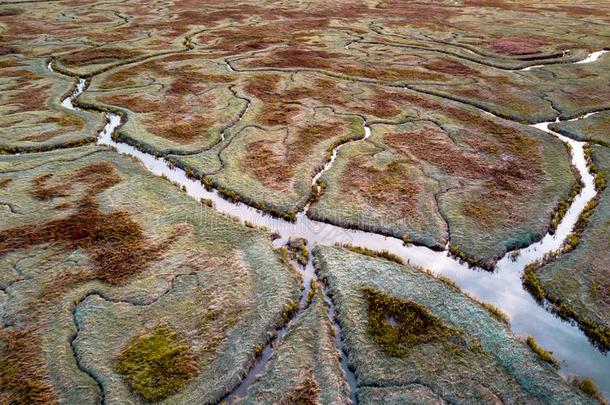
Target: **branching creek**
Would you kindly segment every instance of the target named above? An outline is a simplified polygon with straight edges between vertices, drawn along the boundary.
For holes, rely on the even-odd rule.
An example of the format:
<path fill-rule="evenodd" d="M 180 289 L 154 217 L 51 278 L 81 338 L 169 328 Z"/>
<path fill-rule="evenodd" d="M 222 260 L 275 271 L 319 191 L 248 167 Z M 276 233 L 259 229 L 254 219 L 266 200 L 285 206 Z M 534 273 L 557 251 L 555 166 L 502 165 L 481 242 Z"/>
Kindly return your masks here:
<path fill-rule="evenodd" d="M 274 217 L 250 206 L 225 200 L 213 189 L 208 191 L 199 180 L 189 178 L 183 170 L 173 166 L 166 160 L 141 151 L 133 146 L 113 140 L 112 135 L 123 123 L 120 115 L 104 112 L 107 122 L 97 139 L 97 144 L 112 147 L 119 153 L 134 157 L 155 176 L 164 176 L 198 201 L 203 198 L 212 200 L 217 211 L 268 229 L 281 236 L 272 243 L 277 247 L 285 245 L 290 238 L 306 238 L 310 251 L 316 244 L 329 246 L 346 243 L 378 251 L 386 250 L 402 258 L 405 263 L 431 270 L 434 274 L 449 277 L 466 293 L 480 300 L 497 306 L 510 317 L 510 328 L 515 335 L 534 337 L 541 346 L 552 352 L 561 362 L 560 373 L 566 377 L 573 374 L 591 377 L 606 396 L 610 398 L 610 357 L 596 348 L 574 322 L 562 320 L 547 309 L 546 305 L 539 305 L 522 286 L 521 275 L 527 264 L 543 259 L 545 255 L 559 250 L 588 202 L 596 195 L 593 176 L 588 170 L 583 147 L 587 144 L 563 136 L 549 129 L 550 122 L 537 123 L 531 126 L 559 139 L 571 147 L 572 163 L 580 174 L 583 187 L 572 203 L 554 234 L 546 234 L 543 239 L 524 248 L 508 253 L 500 260 L 492 272 L 470 267 L 449 255 L 447 251 L 435 251 L 427 247 L 408 244 L 399 239 L 369 232 L 344 228 L 310 219 L 307 215 L 308 205 L 298 214 L 295 223 Z M 260 376 L 272 358 L 278 343 L 307 306 L 306 297 L 316 276 L 311 256 L 306 266 L 295 264 L 303 278 L 302 297 L 297 311 L 290 321 L 280 328 L 251 367 L 244 379 L 223 400 L 230 403 L 245 395 L 249 386 Z M 349 384 L 352 401 L 356 402 L 356 377 L 349 367 L 333 302 L 324 291 L 324 299 L 328 306 L 329 319 L 337 331 L 336 338 L 338 348 L 342 354 L 341 364 Z M 61 102 L 66 109 L 76 109 L 74 100 L 89 86 L 87 80 L 81 78 L 72 94 Z M 331 158 L 312 179 L 312 186 L 331 167 L 342 145 L 332 151 Z M 594 62 L 605 51 L 597 51 L 578 63 Z M 372 132 L 365 121 L 363 138 L 351 142 L 364 141 Z M 47 67 L 54 72 L 51 62 Z M 574 119 L 582 119 L 592 113 Z"/>

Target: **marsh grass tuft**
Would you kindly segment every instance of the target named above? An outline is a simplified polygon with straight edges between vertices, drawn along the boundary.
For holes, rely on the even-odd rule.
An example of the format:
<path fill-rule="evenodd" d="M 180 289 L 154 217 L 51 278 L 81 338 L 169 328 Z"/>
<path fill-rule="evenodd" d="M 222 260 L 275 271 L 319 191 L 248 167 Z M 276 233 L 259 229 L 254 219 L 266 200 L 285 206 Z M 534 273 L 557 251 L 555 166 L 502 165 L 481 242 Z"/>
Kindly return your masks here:
<path fill-rule="evenodd" d="M 607 327 L 580 315 L 573 307 L 568 304 L 559 301 L 553 302 L 552 310 L 564 319 L 573 319 L 578 323 L 580 327 L 594 344 L 603 350 L 606 351 L 610 350 L 610 328 Z"/>
<path fill-rule="evenodd" d="M 318 288 L 318 284 L 316 280 L 312 278 L 311 282 L 310 289 L 307 295 L 306 300 L 306 304 L 309 305 L 310 305 L 313 299 Z"/>
<path fill-rule="evenodd" d="M 534 337 L 528 335 L 526 342 L 531 349 L 544 361 L 548 363 L 557 368 L 559 367 L 560 363 L 558 359 L 553 356 L 552 352 L 550 352 L 538 345 Z"/>
<path fill-rule="evenodd" d="M 213 207 L 214 205 L 214 204 L 213 200 L 205 198 L 201 198 L 200 201 L 203 205 L 205 205 L 209 207 Z"/>
<path fill-rule="evenodd" d="M 122 351 L 116 363 L 116 370 L 122 374 L 130 388 L 147 401 L 157 401 L 165 398 L 175 393 L 184 387 L 198 371 L 194 355 L 189 347 L 176 333 L 166 326 L 160 325 L 153 330 L 150 334 L 134 338 L 128 347 Z"/>
<path fill-rule="evenodd" d="M 290 238 L 287 245 L 292 259 L 297 261 L 301 266 L 306 266 L 308 262 L 310 253 L 307 247 L 307 240 L 303 238 Z"/>
<path fill-rule="evenodd" d="M 235 192 L 229 189 L 221 187 L 220 186 L 217 190 L 218 194 L 222 197 L 230 202 L 235 203 L 240 202 L 241 200 L 240 196 Z"/>
<path fill-rule="evenodd" d="M 459 292 L 461 292 L 462 291 L 458 284 L 455 281 L 448 277 L 442 274 L 437 274 L 439 275 L 431 275 L 435 278 L 439 280 L 448 286 Z"/>
<path fill-rule="evenodd" d="M 598 192 L 602 191 L 606 188 L 607 184 L 607 180 L 604 173 L 601 171 L 599 169 L 593 160 L 592 150 L 590 145 L 587 144 L 583 147 L 585 159 L 589 170 L 595 179 L 595 187 Z"/>
<path fill-rule="evenodd" d="M 458 258 L 461 261 L 471 266 L 479 266 L 485 268 L 483 261 L 479 258 L 471 256 L 462 251 L 460 247 L 456 245 L 450 244 L 448 250 L 451 256 Z"/>
<path fill-rule="evenodd" d="M 297 311 L 299 307 L 299 300 L 295 300 L 285 305 L 284 305 L 282 317 L 282 323 L 285 323 L 291 320 Z"/>
<path fill-rule="evenodd" d="M 573 201 L 576 197 L 582 190 L 582 184 L 579 182 L 573 186 L 569 195 L 565 200 L 560 201 L 558 205 L 551 213 L 550 232 L 554 233 L 567 212 Z"/>
<path fill-rule="evenodd" d="M 603 396 L 603 395 L 595 383 L 591 379 L 587 377 L 583 379 L 576 376 L 570 377 L 570 382 L 579 389 L 586 394 L 596 399 L 601 403 L 606 404 L 608 403 Z"/>
<path fill-rule="evenodd" d="M 502 322 L 507 325 L 511 324 L 510 323 L 510 319 L 507 314 L 500 309 L 494 305 L 489 303 L 483 302 L 479 302 L 491 315 L 501 322 Z"/>
<path fill-rule="evenodd" d="M 435 341 L 447 342 L 450 337 L 457 337 L 460 332 L 443 324 L 441 320 L 432 314 L 424 307 L 413 301 L 408 301 L 382 293 L 366 285 L 362 288 L 368 307 L 368 334 L 381 348 L 387 355 L 395 357 L 405 357 L 411 348 L 417 345 Z"/>
<path fill-rule="evenodd" d="M 402 265 L 405 262 L 400 257 L 394 254 L 387 251 L 375 251 L 370 249 L 352 245 L 350 244 L 341 244 L 337 243 L 336 246 L 340 247 L 345 248 L 353 252 L 365 255 L 371 257 L 383 258 L 384 259 L 395 262 Z"/>
<path fill-rule="evenodd" d="M 532 263 L 527 265 L 524 269 L 522 276 L 522 282 L 526 290 L 528 290 L 532 295 L 538 302 L 542 302 L 545 298 L 545 294 L 536 274 L 537 268 L 540 265 L 537 263 Z"/>

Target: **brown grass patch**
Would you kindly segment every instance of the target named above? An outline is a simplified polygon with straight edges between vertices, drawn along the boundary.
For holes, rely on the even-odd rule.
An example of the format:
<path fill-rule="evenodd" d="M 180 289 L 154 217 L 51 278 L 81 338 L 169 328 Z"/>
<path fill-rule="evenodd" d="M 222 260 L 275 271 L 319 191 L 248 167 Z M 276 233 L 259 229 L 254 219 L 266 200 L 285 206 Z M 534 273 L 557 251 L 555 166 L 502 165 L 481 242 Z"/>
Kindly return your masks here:
<path fill-rule="evenodd" d="M 374 206 L 391 207 L 391 211 L 404 215 L 418 215 L 417 204 L 417 196 L 420 191 L 420 186 L 411 180 L 411 173 L 405 168 L 401 162 L 395 161 L 390 163 L 384 168 L 378 168 L 367 162 L 367 158 L 359 156 L 350 161 L 349 168 L 341 175 L 341 189 L 347 194 L 357 195 L 365 199 Z"/>
<path fill-rule="evenodd" d="M 346 67 L 338 67 L 338 72 L 354 77 L 362 77 L 382 81 L 387 81 L 391 82 L 396 81 L 441 81 L 446 80 L 446 76 L 441 74 L 426 71 L 415 68 L 395 68 L 387 67 L 382 69 L 357 66 L 348 66 Z"/>
<path fill-rule="evenodd" d="M 143 118 L 142 122 L 148 131 L 161 137 L 175 141 L 182 144 L 189 144 L 199 139 L 206 130 L 214 126 L 220 119 L 221 112 L 209 107 L 217 107 L 218 100 L 214 93 L 205 91 L 217 84 L 229 83 L 234 79 L 228 75 L 201 73 L 188 66 L 173 67 L 162 60 L 154 60 L 149 62 L 136 65 L 108 76 L 100 86 L 107 88 L 114 88 L 136 83 L 136 78 L 143 77 L 149 72 L 155 76 L 164 76 L 172 79 L 164 95 L 146 94 L 112 94 L 101 96 L 100 100 L 108 104 L 126 108 L 136 113 L 150 113 L 151 115 Z M 173 119 L 167 119 L 170 115 Z"/>
<path fill-rule="evenodd" d="M 203 115 L 196 112 L 203 108 L 203 100 L 199 100 L 200 103 L 189 105 L 185 102 L 181 101 L 176 101 L 174 97 L 167 99 L 150 99 L 145 96 L 130 94 L 125 95 L 107 95 L 100 98 L 100 100 L 108 104 L 125 108 L 136 113 L 152 113 L 152 116 L 146 117 L 143 121 L 147 130 L 159 136 L 184 144 L 190 143 L 197 139 L 209 128 L 213 126 L 215 117 L 212 115 Z M 173 119 L 166 119 L 171 115 Z"/>
<path fill-rule="evenodd" d="M 298 165 L 308 157 L 315 146 L 320 142 L 338 134 L 343 130 L 344 126 L 341 122 L 325 124 L 318 124 L 305 127 L 297 128 L 295 140 L 280 146 L 282 153 L 277 152 L 277 143 L 273 143 L 268 140 L 260 140 L 251 142 L 246 145 L 246 155 L 240 162 L 243 167 L 253 173 L 258 180 L 266 186 L 280 190 L 290 190 L 290 180 L 294 177 Z"/>
<path fill-rule="evenodd" d="M 335 60 L 343 56 L 342 54 L 323 51 L 293 48 L 276 50 L 271 53 L 266 57 L 248 60 L 246 65 L 250 67 L 256 67 L 260 66 L 269 67 L 292 68 L 330 69 L 335 63 Z"/>
<path fill-rule="evenodd" d="M 11 111 L 12 114 L 25 112 L 47 110 L 46 101 L 48 99 L 51 86 L 51 84 L 44 85 L 40 84 L 38 85 L 33 85 L 29 87 L 23 88 L 16 94 L 9 96 L 6 103 L 7 104 L 17 107 Z"/>
<path fill-rule="evenodd" d="M 24 66 L 24 64 L 22 61 L 10 59 L 6 59 L 4 60 L 0 60 L 0 69 L 4 69 L 13 67 Z M 3 71 L 3 75 L 7 74 L 6 70 L 4 73 Z"/>
<path fill-rule="evenodd" d="M 280 76 L 272 74 L 260 74 L 248 78 L 245 88 L 247 92 L 264 101 L 272 101 L 278 95 L 276 90 L 280 80 Z"/>
<path fill-rule="evenodd" d="M 14 54 L 18 52 L 16 48 L 11 46 L 1 45 L 0 46 L 0 55 L 3 55 Z"/>
<path fill-rule="evenodd" d="M 13 67 L 13 69 L 3 69 L 2 76 L 12 78 L 12 86 L 4 87 L 4 90 L 16 90 L 20 93 L 27 90 L 38 83 L 35 83 L 43 78 L 43 77 L 37 73 L 23 68 L 17 68 L 21 66 L 18 62 L 12 61 L 0 61 L 0 67 L 5 68 Z M 19 100 L 20 94 L 16 94 L 15 100 Z"/>
<path fill-rule="evenodd" d="M 31 248 L 36 245 L 48 243 L 58 245 L 67 251 L 82 249 L 90 254 L 96 277 L 111 284 L 122 284 L 130 275 L 140 272 L 150 263 L 160 258 L 162 254 L 175 240 L 176 234 L 161 243 L 155 244 L 145 236 L 139 224 L 130 218 L 129 212 L 117 211 L 107 213 L 101 212 L 95 198 L 96 194 L 120 182 L 120 178 L 112 165 L 105 163 L 95 163 L 78 170 L 75 175 L 60 180 L 61 184 L 47 187 L 46 182 L 50 177 L 45 175 L 35 179 L 32 193 L 37 199 L 46 200 L 60 196 L 67 196 L 67 192 L 78 182 L 84 184 L 87 188 L 84 195 L 76 204 L 76 211 L 66 218 L 50 220 L 41 224 L 18 226 L 0 232 L 0 256 L 14 250 Z"/>
<path fill-rule="evenodd" d="M 345 100 L 341 98 L 341 92 L 337 87 L 334 81 L 326 79 L 317 79 L 312 81 L 312 87 L 299 86 L 284 90 L 279 90 L 280 76 L 271 74 L 263 74 L 248 78 L 245 88 L 246 92 L 254 96 L 264 103 L 257 117 L 258 121 L 267 126 L 285 126 L 293 123 L 293 118 L 299 113 L 300 108 L 293 104 L 288 103 L 310 98 L 318 101 L 324 104 L 328 104 L 338 106 L 345 106 Z"/>
<path fill-rule="evenodd" d="M 405 156 L 413 155 L 420 159 L 434 164 L 449 173 L 462 176 L 474 178 L 488 177 L 491 174 L 489 168 L 481 157 L 467 152 L 453 143 L 449 137 L 441 130 L 435 127 L 425 126 L 419 130 L 399 133 L 388 133 L 384 137 L 391 147 Z"/>
<path fill-rule="evenodd" d="M 463 210 L 464 214 L 489 226 L 507 220 L 513 223 L 523 219 L 523 214 L 513 207 L 514 198 L 526 198 L 532 184 L 536 184 L 536 179 L 541 169 L 539 162 L 531 162 L 532 156 L 538 156 L 538 140 L 514 131 L 506 135 L 493 138 L 494 142 L 480 142 L 481 136 L 466 136 L 465 141 L 473 150 L 467 147 L 458 145 L 441 130 L 435 127 L 426 126 L 418 130 L 400 133 L 389 133 L 384 138 L 388 144 L 402 155 L 431 163 L 447 173 L 461 177 L 483 181 L 483 187 L 476 199 L 466 201 Z M 503 154 L 503 160 L 495 156 Z M 489 150 L 493 151 L 490 158 Z"/>
<path fill-rule="evenodd" d="M 463 64 L 453 60 L 449 59 L 432 59 L 423 64 L 424 67 L 428 69 L 448 74 L 467 75 L 475 75 L 479 72 Z"/>
<path fill-rule="evenodd" d="M 59 184 L 52 186 L 45 187 L 46 182 L 53 176 L 51 173 L 47 173 L 38 177 L 33 180 L 33 187 L 30 191 L 30 194 L 35 198 L 42 201 L 47 201 L 55 198 L 64 197 L 68 196 L 68 190 L 63 184 Z"/>
<path fill-rule="evenodd" d="M 375 92 L 373 96 L 369 99 L 370 101 L 365 107 L 361 107 L 361 111 L 382 118 L 389 118 L 394 117 L 400 114 L 401 110 L 392 99 L 387 97 L 388 93 L 382 90 L 380 90 Z"/>
<path fill-rule="evenodd" d="M 59 399 L 46 375 L 46 364 L 43 357 L 41 343 L 33 326 L 24 330 L 14 329 L 6 329 L 0 330 L 0 340 L 3 344 L 0 366 L 0 402 L 7 404 L 58 404 Z"/>
<path fill-rule="evenodd" d="M 69 114 L 65 114 L 59 117 L 53 117 L 52 121 L 56 123 L 61 127 L 70 127 L 80 129 L 84 128 L 84 120 L 78 116 Z"/>
<path fill-rule="evenodd" d="M 544 42 L 531 38 L 511 37 L 505 37 L 496 40 L 490 43 L 490 47 L 496 52 L 504 54 L 515 55 L 520 55 L 540 53 L 540 46 L 544 44 Z"/>
<path fill-rule="evenodd" d="M 131 69 L 125 69 L 112 73 L 105 78 L 99 86 L 99 88 L 104 89 L 112 89 L 125 86 L 130 86 L 135 84 L 134 75 L 135 77 L 135 72 Z"/>
<path fill-rule="evenodd" d="M 151 113 L 157 111 L 160 106 L 160 103 L 156 101 L 148 99 L 142 96 L 133 94 L 116 94 L 114 95 L 105 95 L 99 98 L 103 102 L 112 105 L 126 108 L 136 113 Z"/>
<path fill-rule="evenodd" d="M 207 129 L 213 125 L 213 122 L 207 117 L 197 117 L 175 125 L 169 124 L 160 126 L 158 130 L 153 130 L 154 133 L 181 143 L 189 143 L 196 139 Z"/>
<path fill-rule="evenodd" d="M 0 179 L 0 189 L 1 189 L 5 187 L 12 182 L 12 179 L 10 178 L 2 178 L 4 179 Z"/>
<path fill-rule="evenodd" d="M 300 107 L 293 105 L 287 105 L 280 102 L 266 102 L 257 116 L 260 123 L 266 126 L 286 126 L 292 123 L 295 116 L 299 115 Z"/>
<path fill-rule="evenodd" d="M 42 142 L 52 139 L 62 134 L 63 132 L 64 131 L 55 130 L 51 131 L 48 131 L 40 133 L 27 135 L 27 136 L 19 138 L 19 141 Z"/>
<path fill-rule="evenodd" d="M 259 181 L 267 187 L 282 190 L 287 190 L 290 188 L 288 183 L 295 173 L 295 168 L 289 164 L 268 145 L 269 140 L 261 140 L 247 143 L 247 154 L 241 161 L 241 166 L 252 172 Z"/>
<path fill-rule="evenodd" d="M 293 404 L 306 405 L 314 405 L 319 404 L 319 399 L 320 389 L 317 383 L 311 375 L 310 370 L 307 377 L 304 382 L 296 386 L 281 399 L 279 403 L 281 405 L 289 405 Z"/>
<path fill-rule="evenodd" d="M 76 115 L 70 114 L 63 114 L 60 116 L 52 116 L 45 119 L 40 122 L 45 123 L 51 123 L 56 125 L 65 129 L 71 129 L 78 130 L 83 129 L 85 125 L 85 121 L 80 117 Z"/>
<path fill-rule="evenodd" d="M 93 265 L 91 269 L 57 275 L 43 282 L 44 288 L 34 297 L 28 301 L 18 315 L 20 319 L 16 327 L 0 330 L 0 338 L 3 344 L 0 365 L 0 402 L 15 404 L 58 404 L 59 399 L 48 378 L 40 335 L 45 326 L 43 320 L 48 310 L 58 303 L 68 289 L 79 283 L 98 278 L 112 284 L 122 284 L 129 275 L 140 271 L 148 264 L 158 259 L 174 240 L 177 234 L 158 244 L 145 237 L 139 224 L 132 220 L 127 212 L 117 211 L 106 213 L 101 212 L 95 198 L 96 194 L 118 183 L 121 179 L 113 166 L 105 162 L 100 162 L 81 167 L 75 173 L 58 179 L 58 184 L 50 186 L 46 185 L 52 178 L 51 174 L 42 175 L 33 180 L 34 186 L 33 193 L 40 199 L 46 200 L 55 197 L 62 188 L 65 192 L 81 182 L 85 187 L 84 196 L 75 204 L 76 212 L 67 217 L 38 224 L 14 227 L 0 232 L 0 256 L 12 251 L 47 243 L 58 246 L 66 250 L 82 249 L 91 255 Z"/>
<path fill-rule="evenodd" d="M 60 60 L 67 66 L 82 66 L 90 64 L 103 64 L 115 62 L 126 59 L 130 59 L 142 55 L 141 52 L 129 49 L 119 48 L 93 48 L 65 56 Z"/>
<path fill-rule="evenodd" d="M 377 97 L 384 99 L 392 100 L 396 103 L 408 103 L 413 106 L 438 113 L 453 119 L 466 130 L 478 133 L 477 137 L 468 135 L 464 138 L 474 149 L 486 151 L 487 153 L 498 154 L 502 152 L 507 152 L 519 158 L 522 163 L 520 167 L 527 167 L 529 172 L 541 173 L 540 165 L 539 140 L 518 129 L 484 117 L 480 113 L 458 108 L 448 103 L 442 104 L 422 96 L 406 92 L 389 92 L 380 90 Z"/>
<path fill-rule="evenodd" d="M 360 65 L 346 64 L 346 60 L 351 62 L 352 58 L 343 54 L 317 50 L 290 48 L 284 49 L 276 50 L 265 56 L 249 59 L 245 62 L 245 66 L 250 68 L 257 67 L 294 68 L 319 69 L 338 72 L 348 76 L 365 78 L 383 81 L 433 81 L 442 80 L 447 77 L 442 74 L 427 71 L 417 68 L 383 67 L 384 68 L 372 67 L 365 67 Z"/>

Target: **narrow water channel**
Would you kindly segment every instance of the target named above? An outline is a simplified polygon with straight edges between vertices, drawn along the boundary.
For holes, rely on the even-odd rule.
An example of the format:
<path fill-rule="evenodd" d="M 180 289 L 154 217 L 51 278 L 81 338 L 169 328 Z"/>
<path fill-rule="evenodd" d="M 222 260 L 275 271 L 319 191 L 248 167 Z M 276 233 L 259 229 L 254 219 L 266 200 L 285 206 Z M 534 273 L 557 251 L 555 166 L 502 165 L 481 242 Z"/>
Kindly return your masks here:
<path fill-rule="evenodd" d="M 295 223 L 275 218 L 242 203 L 232 203 L 220 197 L 216 191 L 207 191 L 199 181 L 188 178 L 183 170 L 173 167 L 164 160 L 143 152 L 126 143 L 116 142 L 112 139 L 112 133 L 122 124 L 119 114 L 106 113 L 107 123 L 98 138 L 97 144 L 114 147 L 119 153 L 135 157 L 152 173 L 158 176 L 164 176 L 185 189 L 186 193 L 197 200 L 204 198 L 212 200 L 217 211 L 237 217 L 243 222 L 248 221 L 258 226 L 266 227 L 282 236 L 274 243 L 278 245 L 287 243 L 289 238 L 306 238 L 310 248 L 316 244 L 329 245 L 348 243 L 377 251 L 386 250 L 399 256 L 406 262 L 428 269 L 451 278 L 466 292 L 483 301 L 491 303 L 503 310 L 510 318 L 512 331 L 517 335 L 531 335 L 545 348 L 553 352 L 561 361 L 560 372 L 565 375 L 575 374 L 592 377 L 606 396 L 610 398 L 610 358 L 594 347 L 576 325 L 558 318 L 536 302 L 523 288 L 520 277 L 525 266 L 551 252 L 558 250 L 570 232 L 584 206 L 596 195 L 593 178 L 586 165 L 583 148 L 585 144 L 565 137 L 548 129 L 551 122 L 540 123 L 532 126 L 571 145 L 573 164 L 580 173 L 584 186 L 553 235 L 548 234 L 540 241 L 520 250 L 515 260 L 510 252 L 498 262 L 495 271 L 491 272 L 470 268 L 449 256 L 446 251 L 438 252 L 422 246 L 404 245 L 402 240 L 373 233 L 348 229 L 312 220 L 306 216 L 306 210 L 298 214 Z M 266 347 L 263 354 L 253 369 L 230 398 L 243 394 L 272 357 L 273 343 Z M 61 103 L 67 108 L 74 109 L 73 101 L 86 89 L 87 82 L 81 79 L 73 95 Z M 310 260 L 303 272 L 306 289 L 315 276 Z M 342 363 L 354 394 L 355 380 L 353 375 L 347 368 L 347 360 L 344 353 Z M 331 158 L 321 171 L 329 170 L 340 147 L 336 147 Z M 334 308 L 330 299 L 326 295 L 325 300 L 330 306 L 330 313 L 334 323 Z M 370 130 L 365 122 L 363 139 L 369 136 Z M 338 332 L 338 347 L 343 348 Z M 313 180 L 317 181 L 322 174 L 318 173 Z M 280 330 L 278 340 L 286 331 Z"/>

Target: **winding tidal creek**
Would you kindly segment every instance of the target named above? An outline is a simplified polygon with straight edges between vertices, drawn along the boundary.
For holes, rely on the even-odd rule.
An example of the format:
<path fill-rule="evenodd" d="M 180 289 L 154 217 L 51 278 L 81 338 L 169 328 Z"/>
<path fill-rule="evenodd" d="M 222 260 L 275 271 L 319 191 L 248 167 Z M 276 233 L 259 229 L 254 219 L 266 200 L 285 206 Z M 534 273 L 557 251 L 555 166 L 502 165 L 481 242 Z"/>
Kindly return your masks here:
<path fill-rule="evenodd" d="M 137 158 L 153 175 L 165 177 L 185 190 L 187 194 L 198 201 L 203 198 L 213 200 L 216 211 L 236 217 L 243 223 L 247 221 L 258 226 L 266 227 L 281 236 L 273 242 L 277 246 L 284 245 L 291 238 L 306 238 L 310 250 L 316 244 L 322 245 L 349 244 L 377 251 L 385 250 L 400 257 L 407 263 L 431 270 L 434 274 L 447 276 L 458 284 L 464 292 L 500 308 L 510 317 L 510 328 L 516 335 L 533 336 L 541 346 L 551 351 L 561 362 L 560 372 L 565 375 L 574 374 L 591 377 L 605 394 L 610 398 L 610 358 L 592 345 L 575 323 L 562 320 L 537 303 L 522 286 L 521 275 L 526 265 L 541 259 L 548 254 L 559 250 L 586 205 L 596 194 L 593 175 L 588 170 L 583 148 L 585 143 L 570 139 L 550 130 L 550 122 L 539 123 L 531 126 L 570 145 L 573 165 L 580 174 L 583 185 L 581 192 L 574 200 L 554 234 L 546 234 L 542 240 L 517 251 L 507 253 L 497 264 L 493 272 L 471 267 L 450 256 L 447 251 L 435 251 L 424 246 L 406 245 L 399 239 L 369 232 L 348 229 L 310 219 L 307 215 L 308 206 L 298 214 L 295 223 L 276 218 L 242 203 L 233 203 L 221 198 L 215 190 L 207 191 L 200 181 L 187 177 L 186 173 L 163 159 L 141 151 L 128 144 L 114 141 L 111 135 L 123 124 L 120 114 L 105 113 L 107 122 L 96 143 L 114 148 L 117 152 Z M 272 358 L 275 345 L 290 327 L 290 322 L 277 332 L 277 336 L 265 349 L 243 381 L 225 400 L 230 402 L 243 395 Z M 316 276 L 311 258 L 306 266 L 294 265 L 301 270 L 304 282 L 303 298 L 294 318 L 298 317 L 307 304 L 305 299 Z M 72 94 L 61 102 L 66 109 L 76 109 L 76 98 L 87 89 L 88 82 L 81 78 Z M 343 350 L 340 329 L 335 319 L 334 306 L 329 297 L 325 296 L 331 321 L 337 330 L 337 345 Z M 355 377 L 347 366 L 346 353 L 342 350 L 342 365 L 350 384 L 352 400 L 355 396 Z M 316 184 L 321 175 L 331 167 L 339 151 L 340 146 L 333 150 L 331 158 L 313 178 L 312 184 Z M 576 64 L 594 62 L 605 51 L 598 51 Z M 365 122 L 362 138 L 351 142 L 364 141 L 372 132 Z M 48 69 L 53 71 L 51 62 Z"/>

